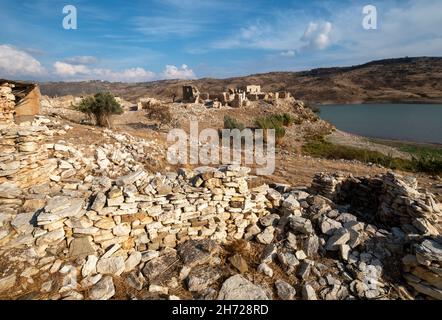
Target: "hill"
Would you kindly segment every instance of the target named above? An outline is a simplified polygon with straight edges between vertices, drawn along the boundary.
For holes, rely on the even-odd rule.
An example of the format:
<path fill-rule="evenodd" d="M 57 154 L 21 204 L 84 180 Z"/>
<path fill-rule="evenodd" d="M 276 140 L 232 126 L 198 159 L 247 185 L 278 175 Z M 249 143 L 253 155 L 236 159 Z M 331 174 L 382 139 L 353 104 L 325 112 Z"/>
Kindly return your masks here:
<path fill-rule="evenodd" d="M 147 96 L 162 98 L 170 98 L 175 94 L 180 98 L 182 85 L 189 84 L 197 86 L 201 92 L 211 92 L 222 91 L 225 87 L 249 84 L 260 84 L 264 91 L 275 91 L 284 90 L 289 91 L 298 99 L 317 104 L 341 103 L 388 102 L 442 103 L 442 57 L 420 57 L 410 58 L 403 58 L 374 61 L 361 65 L 345 67 L 321 68 L 298 72 L 275 72 L 224 79 L 205 78 L 196 80 L 166 80 L 141 83 L 113 83 L 102 81 L 64 82 L 56 82 L 40 83 L 42 94 L 52 96 L 89 94 L 104 90 L 108 90 L 125 99 L 134 102 L 139 98 Z"/>

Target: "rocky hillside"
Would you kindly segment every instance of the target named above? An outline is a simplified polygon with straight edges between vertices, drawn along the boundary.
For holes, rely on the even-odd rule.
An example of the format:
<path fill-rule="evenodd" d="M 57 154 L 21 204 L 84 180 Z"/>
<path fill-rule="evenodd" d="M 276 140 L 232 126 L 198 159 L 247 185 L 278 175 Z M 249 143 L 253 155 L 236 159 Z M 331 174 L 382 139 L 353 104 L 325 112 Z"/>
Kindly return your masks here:
<path fill-rule="evenodd" d="M 62 140 L 69 132 L 77 129 L 51 118 L 37 117 L 32 125 L 8 125 L 0 127 L 2 177 L 0 183 L 0 299 L 59 299 L 68 300 L 143 299 L 300 300 L 407 299 L 442 299 L 441 272 L 442 250 L 439 226 L 442 205 L 435 202 L 432 194 L 420 190 L 415 179 L 407 179 L 392 173 L 376 177 L 356 177 L 342 175 L 318 174 L 309 189 L 277 184 L 266 184 L 250 175 L 248 168 L 232 165 L 216 168 L 182 169 L 164 174 L 146 171 L 139 156 L 143 147 L 155 151 L 154 147 L 129 135 L 99 129 L 112 142 L 97 146 L 94 153 L 88 156 L 75 145 Z"/>
<path fill-rule="evenodd" d="M 206 78 L 192 81 L 182 80 L 167 80 L 133 84 L 96 81 L 78 82 L 72 83 L 54 82 L 41 84 L 42 93 L 49 96 L 78 95 L 96 92 L 102 90 L 108 90 L 125 99 L 134 102 L 141 97 L 148 96 L 166 98 L 170 98 L 175 94 L 180 97 L 182 84 L 191 84 L 196 86 L 203 92 L 221 91 L 227 86 L 234 86 L 249 84 L 260 84 L 264 91 L 273 91 L 286 90 L 291 92 L 296 98 L 307 102 L 320 104 L 331 103 L 388 102 L 427 102 L 438 103 L 442 102 L 442 57 L 418 57 L 416 58 L 405 58 L 374 61 L 359 66 L 314 69 L 300 72 L 275 72 L 228 79 L 214 79 Z"/>

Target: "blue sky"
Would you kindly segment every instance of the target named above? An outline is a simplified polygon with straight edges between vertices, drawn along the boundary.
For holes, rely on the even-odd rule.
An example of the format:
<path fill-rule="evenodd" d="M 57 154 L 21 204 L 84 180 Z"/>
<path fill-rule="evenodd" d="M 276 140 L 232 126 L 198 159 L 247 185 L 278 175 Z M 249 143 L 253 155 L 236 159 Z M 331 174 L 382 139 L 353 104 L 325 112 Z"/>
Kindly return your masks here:
<path fill-rule="evenodd" d="M 320 67 L 352 65 L 377 59 L 410 56 L 440 56 L 442 51 L 442 1 L 436 0 L 367 1 L 349 0 L 332 1 L 218 0 L 172 0 L 128 1 L 110 0 L 104 1 L 68 0 L 64 1 L 48 0 L 0 0 L 0 78 L 43 80 L 87 80 L 94 79 L 132 82 L 176 78 L 226 77 L 273 71 L 297 71 Z M 369 4 L 377 7 L 377 30 L 365 30 L 362 25 L 364 17 L 362 8 Z M 77 10 L 77 30 L 64 30 L 62 23 L 65 16 L 62 11 L 65 5 L 74 5 Z"/>

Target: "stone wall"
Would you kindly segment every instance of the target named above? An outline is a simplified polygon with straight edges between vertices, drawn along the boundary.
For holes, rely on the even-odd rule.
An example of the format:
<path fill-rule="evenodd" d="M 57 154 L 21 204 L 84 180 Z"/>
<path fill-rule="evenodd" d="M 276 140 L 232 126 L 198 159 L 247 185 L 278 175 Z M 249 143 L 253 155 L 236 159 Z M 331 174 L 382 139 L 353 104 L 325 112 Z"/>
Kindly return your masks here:
<path fill-rule="evenodd" d="M 438 300 L 442 300 L 442 239 L 440 236 L 432 239 L 426 239 L 423 241 L 414 245 L 414 253 L 406 256 L 402 259 L 405 273 L 404 276 L 410 286 L 419 292 Z"/>
<path fill-rule="evenodd" d="M 311 191 L 324 196 L 338 203 L 342 203 L 349 204 L 353 210 L 365 215 L 366 220 L 374 219 L 388 226 L 400 226 L 408 233 L 413 233 L 431 235 L 436 235 L 440 233 L 437 229 L 440 222 L 439 217 L 441 210 L 434 200 L 433 195 L 425 191 L 418 190 L 417 181 L 415 178 L 406 178 L 390 172 L 384 175 L 375 177 L 363 177 L 357 178 L 338 174 L 330 175 L 321 173 L 316 175 L 313 180 Z"/>
<path fill-rule="evenodd" d="M 150 175 L 142 170 L 131 173 L 112 182 L 106 179 L 100 184 L 92 185 L 92 191 L 97 193 L 88 199 L 65 197 L 60 196 L 51 199 L 37 218 L 39 237 L 35 238 L 37 244 L 54 244 L 66 238 L 68 245 L 80 238 L 85 238 L 88 247 L 100 247 L 103 251 L 114 244 L 129 249 L 133 248 L 138 251 L 155 250 L 166 247 L 174 247 L 178 244 L 190 239 L 204 239 L 208 238 L 223 242 L 230 240 L 244 238 L 249 226 L 257 222 L 259 218 L 267 214 L 266 205 L 267 187 L 249 189 L 246 182 L 247 171 L 238 167 L 228 167 L 214 171 L 210 170 L 186 176 L 189 172 L 182 171 L 175 176 Z"/>
<path fill-rule="evenodd" d="M 40 113 L 40 102 L 41 96 L 39 86 L 35 84 L 16 84 L 17 91 L 15 93 L 18 101 L 16 102 L 14 118 L 15 123 L 20 123 L 28 121 L 31 122 L 33 121 L 34 117 Z"/>
<path fill-rule="evenodd" d="M 15 97 L 12 93 L 13 84 L 4 83 L 0 85 L 0 124 L 11 123 L 13 123 L 14 119 Z"/>

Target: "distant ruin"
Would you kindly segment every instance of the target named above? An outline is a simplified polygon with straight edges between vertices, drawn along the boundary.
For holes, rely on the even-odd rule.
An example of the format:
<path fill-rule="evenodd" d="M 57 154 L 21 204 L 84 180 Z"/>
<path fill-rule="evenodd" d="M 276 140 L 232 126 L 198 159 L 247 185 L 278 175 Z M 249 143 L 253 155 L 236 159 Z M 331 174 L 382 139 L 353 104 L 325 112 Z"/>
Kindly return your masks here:
<path fill-rule="evenodd" d="M 196 86 L 183 86 L 183 95 L 182 102 L 191 103 L 199 103 L 204 104 L 209 107 L 218 108 L 222 106 L 229 106 L 235 108 L 243 107 L 249 105 L 250 101 L 258 101 L 260 100 L 273 101 L 281 99 L 288 99 L 292 96 L 290 93 L 285 91 L 275 92 L 270 92 L 266 93 L 261 91 L 261 85 L 248 85 L 235 88 L 229 87 L 224 88 L 224 91 L 220 93 L 201 93 Z"/>

